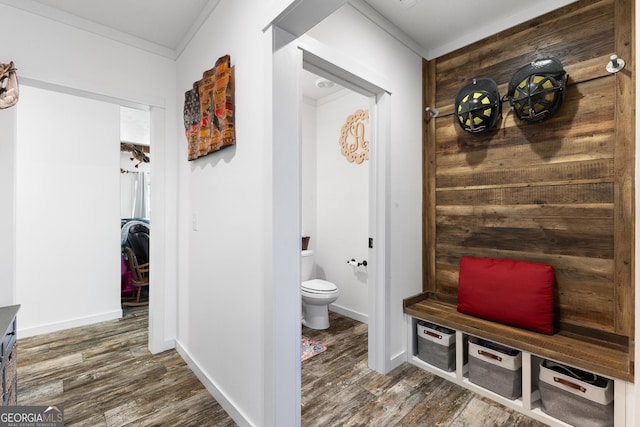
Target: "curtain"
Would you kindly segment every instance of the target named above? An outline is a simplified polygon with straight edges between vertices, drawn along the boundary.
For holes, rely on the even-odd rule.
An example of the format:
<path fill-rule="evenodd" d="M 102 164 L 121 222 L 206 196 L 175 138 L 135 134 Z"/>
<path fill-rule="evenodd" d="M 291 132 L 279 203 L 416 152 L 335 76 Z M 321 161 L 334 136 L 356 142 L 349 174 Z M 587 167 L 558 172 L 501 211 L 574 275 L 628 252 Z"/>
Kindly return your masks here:
<path fill-rule="evenodd" d="M 122 174 L 122 205 L 121 214 L 123 218 L 150 218 L 150 174 L 147 172 L 134 172 L 128 171 Z"/>

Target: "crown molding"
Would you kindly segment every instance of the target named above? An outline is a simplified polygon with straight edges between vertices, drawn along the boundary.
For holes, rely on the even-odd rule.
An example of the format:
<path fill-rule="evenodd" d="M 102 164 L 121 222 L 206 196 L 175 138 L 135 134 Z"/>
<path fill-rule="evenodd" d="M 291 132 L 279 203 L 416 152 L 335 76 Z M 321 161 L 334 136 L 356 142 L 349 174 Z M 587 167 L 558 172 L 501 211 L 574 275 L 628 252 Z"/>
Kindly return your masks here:
<path fill-rule="evenodd" d="M 176 59 L 176 51 L 167 47 L 130 35 L 106 26 L 79 17 L 49 6 L 30 0 L 0 0 L 0 3 L 27 12 L 70 26 L 93 34 L 107 38 L 138 49 L 174 60 Z M 218 0 L 212 1 L 217 4 Z"/>
<path fill-rule="evenodd" d="M 425 58 L 427 53 L 424 48 L 402 30 L 377 11 L 363 0 L 349 0 L 348 4 L 377 26 L 406 47 L 421 57 Z"/>

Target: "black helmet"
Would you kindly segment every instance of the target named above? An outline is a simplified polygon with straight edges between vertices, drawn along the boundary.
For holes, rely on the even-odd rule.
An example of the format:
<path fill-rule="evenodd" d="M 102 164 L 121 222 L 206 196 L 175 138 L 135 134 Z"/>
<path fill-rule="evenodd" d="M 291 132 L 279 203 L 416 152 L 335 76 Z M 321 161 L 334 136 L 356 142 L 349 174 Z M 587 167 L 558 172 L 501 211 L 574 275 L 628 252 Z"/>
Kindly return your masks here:
<path fill-rule="evenodd" d="M 501 112 L 501 102 L 497 86 L 494 80 L 487 78 L 474 79 L 472 83 L 468 84 L 459 90 L 455 99 L 455 113 L 459 124 L 464 131 L 475 133 L 482 132 L 494 126 Z"/>
<path fill-rule="evenodd" d="M 560 61 L 555 58 L 550 57 L 537 60 L 519 69 L 510 80 L 507 97 L 514 112 L 519 119 L 531 122 L 538 122 L 549 118 L 559 110 L 563 102 L 566 86 L 567 76 Z"/>

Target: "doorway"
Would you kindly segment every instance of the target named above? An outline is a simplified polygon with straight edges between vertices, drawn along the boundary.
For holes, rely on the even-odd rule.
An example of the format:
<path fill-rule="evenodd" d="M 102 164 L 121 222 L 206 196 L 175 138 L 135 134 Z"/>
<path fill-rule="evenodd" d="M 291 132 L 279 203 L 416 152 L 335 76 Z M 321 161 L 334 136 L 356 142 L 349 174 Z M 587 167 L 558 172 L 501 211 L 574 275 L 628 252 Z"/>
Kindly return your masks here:
<path fill-rule="evenodd" d="M 120 209 L 121 229 L 120 233 L 121 247 L 121 296 L 123 311 L 126 316 L 128 307 L 149 306 L 149 278 L 151 210 L 151 171 L 150 134 L 151 120 L 149 111 L 120 105 Z"/>
<path fill-rule="evenodd" d="M 370 189 L 369 208 L 369 221 L 373 248 L 369 249 L 368 284 L 370 290 L 368 294 L 369 366 L 379 372 L 388 372 L 392 366 L 389 347 L 390 335 L 390 317 L 388 239 L 389 184 L 388 179 L 388 115 L 389 93 L 371 71 L 358 64 L 343 61 L 314 40 L 301 35 L 297 38 L 276 26 L 273 30 L 273 38 L 277 43 L 272 52 L 273 80 L 271 100 L 273 152 L 272 177 L 273 192 L 272 196 L 274 221 L 272 232 L 285 244 L 279 245 L 277 255 L 273 261 L 273 273 L 266 308 L 278 314 L 266 329 L 267 333 L 278 346 L 277 352 L 267 354 L 270 375 L 266 379 L 270 400 L 267 404 L 269 421 L 276 414 L 292 414 L 291 425 L 300 425 L 300 386 L 301 382 L 300 357 L 300 235 L 301 182 L 300 165 L 300 103 L 302 99 L 299 82 L 303 68 L 371 97 L 375 102 L 370 111 L 371 123 L 375 123 L 371 138 L 373 150 L 369 168 L 375 184 Z M 290 268 L 297 263 L 298 269 Z"/>
<path fill-rule="evenodd" d="M 302 70 L 302 154 L 301 159 L 302 185 L 301 208 L 302 235 L 309 237 L 308 248 L 313 250 L 315 269 L 311 277 L 330 281 L 338 287 L 339 299 L 330 306 L 331 310 L 363 323 L 368 323 L 368 275 L 369 199 L 370 188 L 369 153 L 371 146 L 371 122 L 369 114 L 371 99 L 309 71 Z"/>
<path fill-rule="evenodd" d="M 164 108 L 154 106 L 157 100 L 149 100 L 149 107 L 133 102 L 26 78 L 21 81 L 21 100 L 16 109 L 16 216 L 15 237 L 16 258 L 15 301 L 22 302 L 20 336 L 26 337 L 118 318 L 122 315 L 119 286 L 121 282 L 117 267 L 119 263 L 120 219 L 120 173 L 119 169 L 120 105 L 147 111 L 151 118 L 151 146 L 163 148 L 165 122 Z M 149 317 L 157 319 L 165 317 L 165 271 L 158 271 L 152 280 L 157 291 Z M 156 320 L 149 326 L 149 347 L 153 354 L 168 349 L 172 344 L 164 338 L 167 325 Z M 158 245 L 162 249 L 164 233 L 160 233 L 149 252 L 163 261 L 170 255 L 164 250 L 153 250 Z M 154 218 L 156 229 L 161 230 L 166 226 L 165 216 L 161 210 Z M 155 163 L 164 164 L 164 152 L 159 148 Z M 166 192 L 165 186 L 155 186 L 155 193 L 160 196 Z M 47 260 L 34 269 L 34 260 Z M 107 242 L 98 245 L 94 241 Z M 154 198 L 153 205 L 160 202 Z"/>
<path fill-rule="evenodd" d="M 302 53 L 298 67 L 332 81 L 368 99 L 369 103 L 370 143 L 368 166 L 368 237 L 364 243 L 367 247 L 367 295 L 366 307 L 369 343 L 368 349 L 369 357 L 369 367 L 381 373 L 391 370 L 387 344 L 389 340 L 388 311 L 389 289 L 385 274 L 388 270 L 387 247 L 387 213 L 388 209 L 387 156 L 387 136 L 386 132 L 388 116 L 385 112 L 389 95 L 382 87 L 360 76 L 368 70 L 355 68 L 351 70 L 340 62 L 340 58 L 331 59 L 328 53 L 322 53 L 322 46 L 305 36 L 298 38 L 298 48 Z"/>

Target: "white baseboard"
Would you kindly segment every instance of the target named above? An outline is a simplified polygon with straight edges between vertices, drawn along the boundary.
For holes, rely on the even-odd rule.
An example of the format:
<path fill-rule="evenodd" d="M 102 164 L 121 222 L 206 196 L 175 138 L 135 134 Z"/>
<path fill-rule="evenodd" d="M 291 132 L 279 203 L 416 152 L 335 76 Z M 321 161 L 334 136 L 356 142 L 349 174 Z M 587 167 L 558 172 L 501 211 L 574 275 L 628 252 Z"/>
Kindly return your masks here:
<path fill-rule="evenodd" d="M 350 309 L 334 304 L 329 304 L 329 310 L 345 316 L 352 319 L 363 323 L 368 324 L 368 315 L 354 311 Z"/>
<path fill-rule="evenodd" d="M 401 351 L 400 353 L 395 356 L 392 357 L 390 361 L 390 370 L 392 370 L 399 366 L 403 363 L 407 361 L 406 351 Z"/>
<path fill-rule="evenodd" d="M 176 343 L 175 339 L 167 339 L 169 340 L 164 340 L 156 344 L 149 342 L 149 349 L 152 354 L 158 354 L 168 350 L 174 349 L 176 347 Z"/>
<path fill-rule="evenodd" d="M 177 351 L 207 390 L 222 407 L 233 420 L 240 426 L 252 427 L 253 425 L 243 413 L 237 409 L 233 402 L 228 399 L 226 395 L 207 374 L 203 372 L 199 365 L 193 360 L 185 349 L 177 339 L 175 347 Z"/>
<path fill-rule="evenodd" d="M 18 337 L 23 338 L 55 332 L 76 327 L 84 326 L 106 321 L 118 319 L 122 317 L 122 309 L 118 309 L 113 311 L 80 318 L 73 319 L 64 321 L 20 329 L 20 323 L 18 320 Z"/>

